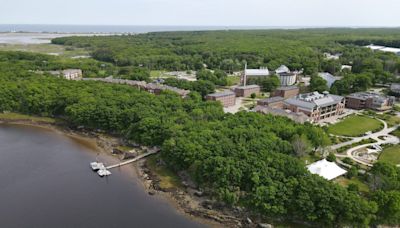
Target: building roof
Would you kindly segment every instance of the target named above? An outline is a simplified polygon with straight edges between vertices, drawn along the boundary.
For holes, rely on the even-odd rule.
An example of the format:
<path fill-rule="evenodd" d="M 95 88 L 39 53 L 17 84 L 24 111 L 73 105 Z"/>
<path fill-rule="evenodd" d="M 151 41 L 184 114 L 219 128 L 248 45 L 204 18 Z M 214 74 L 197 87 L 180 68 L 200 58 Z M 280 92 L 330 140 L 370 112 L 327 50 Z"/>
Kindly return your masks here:
<path fill-rule="evenodd" d="M 266 68 L 263 68 L 259 69 L 246 69 L 245 72 L 246 76 L 269 76 L 270 74 L 268 69 Z"/>
<path fill-rule="evenodd" d="M 290 73 L 290 69 L 286 66 L 284 65 L 282 65 L 274 71 L 278 74 L 286 73 Z"/>
<path fill-rule="evenodd" d="M 289 111 L 291 110 L 287 110 L 263 106 L 262 106 L 259 105 L 254 108 L 254 111 L 259 112 L 265 114 L 270 114 L 279 116 L 283 116 L 288 118 L 298 123 L 304 123 L 308 121 L 310 121 L 310 119 L 308 116 L 301 112 L 298 113 L 294 112 Z"/>
<path fill-rule="evenodd" d="M 339 103 L 342 101 L 343 97 L 327 93 L 321 94 L 317 92 L 313 92 L 311 93 L 301 94 L 295 97 L 290 98 L 285 101 L 285 103 L 296 106 L 302 108 L 310 110 L 317 106 L 322 107 L 324 107 Z"/>
<path fill-rule="evenodd" d="M 371 45 L 367 45 L 366 47 L 372 50 L 379 50 L 386 47 L 382 46 L 370 44 Z"/>
<path fill-rule="evenodd" d="M 213 97 L 218 97 L 231 96 L 231 95 L 235 96 L 235 93 L 231 91 L 227 90 L 226 91 L 214 93 L 208 95 L 206 96 Z"/>
<path fill-rule="evenodd" d="M 290 90 L 299 89 L 297 86 L 281 86 L 283 87 L 279 87 L 275 90 L 281 90 L 286 91 Z"/>
<path fill-rule="evenodd" d="M 396 53 L 394 54 L 399 54 L 400 52 L 400 48 L 387 47 L 383 46 L 373 45 L 372 44 L 365 47 L 372 49 L 370 50 L 377 50 L 387 52 Z"/>
<path fill-rule="evenodd" d="M 341 80 L 343 78 L 339 76 L 335 76 L 331 74 L 328 72 L 320 72 L 322 73 L 318 73 L 318 75 L 328 81 L 329 80 L 333 80 L 333 81 L 337 80 Z"/>
<path fill-rule="evenodd" d="M 357 93 L 353 93 L 346 96 L 346 97 L 351 98 L 353 98 L 361 100 L 365 100 L 371 98 L 383 97 L 380 95 L 375 93 L 367 92 L 355 92 Z"/>
<path fill-rule="evenodd" d="M 283 101 L 285 100 L 285 98 L 278 96 L 274 97 L 273 97 L 260 100 L 260 102 L 264 102 L 271 103 Z"/>
<path fill-rule="evenodd" d="M 328 180 L 332 180 L 338 177 L 347 173 L 347 171 L 338 166 L 336 163 L 327 161 L 326 159 L 323 159 L 307 166 L 307 170 L 308 169 L 310 173 L 319 175 L 320 176 Z"/>
<path fill-rule="evenodd" d="M 397 54 L 400 53 L 400 48 L 385 47 L 381 49 L 379 49 L 380 51 L 389 52 Z"/>
<path fill-rule="evenodd" d="M 248 85 L 244 86 L 240 86 L 235 88 L 236 89 L 247 89 L 260 88 L 260 86 L 258 85 Z"/>
<path fill-rule="evenodd" d="M 64 74 L 77 73 L 82 73 L 82 70 L 80 69 L 66 69 L 62 71 Z"/>
<path fill-rule="evenodd" d="M 393 90 L 400 90 L 400 83 L 392 83 L 390 89 Z"/>

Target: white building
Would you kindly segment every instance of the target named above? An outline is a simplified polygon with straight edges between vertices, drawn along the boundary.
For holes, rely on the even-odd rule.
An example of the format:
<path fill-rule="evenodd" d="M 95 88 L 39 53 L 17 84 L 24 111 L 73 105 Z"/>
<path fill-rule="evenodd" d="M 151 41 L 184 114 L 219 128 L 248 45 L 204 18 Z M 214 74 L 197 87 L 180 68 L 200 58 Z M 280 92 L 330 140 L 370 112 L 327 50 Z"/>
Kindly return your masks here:
<path fill-rule="evenodd" d="M 57 71 L 50 71 L 49 73 L 55 76 L 62 77 L 68 80 L 77 80 L 81 79 L 83 74 L 81 69 L 65 69 L 67 70 Z"/>
<path fill-rule="evenodd" d="M 343 77 L 334 76 L 331 74 L 327 72 L 322 72 L 317 75 L 327 81 L 327 85 L 330 89 L 331 87 L 335 81 L 343 79 L 341 78 Z"/>
<path fill-rule="evenodd" d="M 307 167 L 310 173 L 319 175 L 320 176 L 328 180 L 332 180 L 347 173 L 347 171 L 338 166 L 336 163 L 327 161 L 328 160 L 324 159 L 319 161 L 318 161 L 308 166 Z"/>
<path fill-rule="evenodd" d="M 383 46 L 375 45 L 372 44 L 367 46 L 366 47 L 374 51 L 380 51 L 393 53 L 399 56 L 400 56 L 400 48 L 387 47 Z"/>
<path fill-rule="evenodd" d="M 291 72 L 289 68 L 287 66 L 283 65 L 280 66 L 280 67 L 275 70 L 275 72 L 279 77 L 281 84 L 281 86 L 291 86 L 295 84 L 297 80 L 297 73 L 295 72 Z"/>

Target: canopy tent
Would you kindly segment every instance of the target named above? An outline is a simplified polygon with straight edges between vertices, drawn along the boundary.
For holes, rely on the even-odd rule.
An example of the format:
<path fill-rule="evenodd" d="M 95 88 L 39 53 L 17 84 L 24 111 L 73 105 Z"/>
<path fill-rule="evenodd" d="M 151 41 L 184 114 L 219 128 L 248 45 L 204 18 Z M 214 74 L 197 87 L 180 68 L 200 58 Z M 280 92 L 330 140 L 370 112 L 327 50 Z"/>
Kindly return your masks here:
<path fill-rule="evenodd" d="M 336 178 L 347 173 L 347 171 L 339 167 L 336 163 L 327 161 L 328 160 L 324 159 L 319 161 L 318 161 L 307 166 L 307 168 L 312 174 L 316 174 L 328 180 L 331 180 Z"/>

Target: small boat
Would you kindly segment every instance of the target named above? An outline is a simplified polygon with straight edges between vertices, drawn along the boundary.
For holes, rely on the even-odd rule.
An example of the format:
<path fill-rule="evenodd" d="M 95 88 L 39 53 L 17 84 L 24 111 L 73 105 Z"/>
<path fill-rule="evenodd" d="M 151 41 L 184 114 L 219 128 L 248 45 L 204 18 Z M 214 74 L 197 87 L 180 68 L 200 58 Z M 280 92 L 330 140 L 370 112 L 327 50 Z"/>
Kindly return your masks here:
<path fill-rule="evenodd" d="M 92 169 L 92 170 L 96 171 L 106 167 L 103 165 L 105 164 L 97 162 L 93 162 L 91 163 L 90 164 L 90 165 Z"/>
<path fill-rule="evenodd" d="M 105 168 L 101 168 L 103 169 L 99 169 L 97 172 L 100 177 L 108 176 L 111 175 L 111 172 Z"/>

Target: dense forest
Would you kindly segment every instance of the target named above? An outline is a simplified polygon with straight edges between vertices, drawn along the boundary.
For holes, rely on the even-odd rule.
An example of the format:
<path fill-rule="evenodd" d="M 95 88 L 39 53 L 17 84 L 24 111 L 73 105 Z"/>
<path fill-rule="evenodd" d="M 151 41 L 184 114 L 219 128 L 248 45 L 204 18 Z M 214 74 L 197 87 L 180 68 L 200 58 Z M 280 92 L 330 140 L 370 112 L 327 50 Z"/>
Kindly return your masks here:
<path fill-rule="evenodd" d="M 10 111 L 36 115 L 62 118 L 73 126 L 84 126 L 90 129 L 101 129 L 121 136 L 145 145 L 156 145 L 162 148 L 161 154 L 168 166 L 177 171 L 186 170 L 198 184 L 214 197 L 230 205 L 242 205 L 266 217 L 301 221 L 326 226 L 365 226 L 369 224 L 400 224 L 400 169 L 386 164 L 375 165 L 370 181 L 375 190 L 369 195 L 362 195 L 357 190 L 347 189 L 308 172 L 293 147 L 292 141 L 302 139 L 314 148 L 323 148 L 331 142 L 323 130 L 310 124 L 300 125 L 286 118 L 249 112 L 243 112 L 233 115 L 224 113 L 220 104 L 215 102 L 203 102 L 198 94 L 193 93 L 185 100 L 173 93 L 164 92 L 159 97 L 125 85 L 117 85 L 86 81 L 69 81 L 38 72 L 57 67 L 61 60 L 55 57 L 24 53 L 0 52 L 0 112 Z M 78 67 L 73 64 L 69 67 Z"/>
<path fill-rule="evenodd" d="M 222 73 L 214 75 L 206 74 L 205 68 L 218 72 L 222 71 L 229 74 L 243 69 L 246 61 L 249 68 L 257 68 L 266 65 L 270 70 L 274 70 L 284 63 L 292 70 L 304 70 L 304 74 L 314 76 L 319 72 L 329 72 L 335 75 L 344 76 L 344 80 L 336 82 L 331 91 L 332 93 L 343 94 L 365 90 L 376 84 L 384 84 L 399 80 L 394 76 L 400 71 L 400 58 L 391 53 L 375 52 L 361 46 L 373 43 L 395 47 L 400 47 L 400 30 L 396 29 L 305 29 L 301 30 L 266 30 L 244 31 L 209 31 L 187 32 L 168 32 L 131 35 L 88 37 L 65 37 L 52 40 L 53 44 L 59 44 L 87 48 L 97 60 L 112 63 L 118 66 L 127 66 L 152 70 L 198 70 L 201 78 L 210 81 L 217 85 L 227 85 Z M 251 83 L 258 83 L 266 92 L 276 87 L 276 80 L 259 80 Z M 325 52 L 342 55 L 339 60 L 327 59 L 323 57 Z M 352 65 L 351 71 L 341 69 L 341 65 Z"/>

